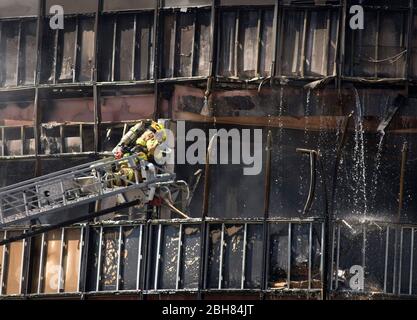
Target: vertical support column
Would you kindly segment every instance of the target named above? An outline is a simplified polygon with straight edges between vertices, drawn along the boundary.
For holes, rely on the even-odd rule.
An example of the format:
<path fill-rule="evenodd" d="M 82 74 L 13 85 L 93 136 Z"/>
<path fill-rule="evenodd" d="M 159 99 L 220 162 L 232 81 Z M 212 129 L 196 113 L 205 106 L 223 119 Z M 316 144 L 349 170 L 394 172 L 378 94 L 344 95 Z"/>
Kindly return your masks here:
<path fill-rule="evenodd" d="M 100 25 L 99 26 L 101 14 L 103 4 L 103 0 L 97 0 L 97 6 L 95 14 L 94 31 L 94 60 L 92 73 L 92 77 L 91 81 L 95 84 L 98 80 L 98 64 L 99 48 L 100 46 L 98 34 Z"/>
<path fill-rule="evenodd" d="M 101 138 L 100 134 L 101 122 L 101 111 L 100 94 L 100 90 L 97 85 L 98 84 L 94 84 L 93 87 L 94 110 L 94 152 L 95 152 L 97 156 L 98 154 L 101 150 Z"/>
<path fill-rule="evenodd" d="M 270 206 L 271 177 L 272 169 L 272 142 L 273 144 L 272 136 L 272 132 L 269 130 L 268 132 L 266 146 L 266 162 L 264 188 L 264 201 L 263 228 L 263 243 L 262 266 L 262 276 L 261 290 L 264 291 L 267 289 L 269 255 L 269 233 L 268 222 Z"/>
<path fill-rule="evenodd" d="M 389 236 L 390 228 L 391 227 L 387 226 L 386 236 L 386 240 L 385 257 L 384 274 L 384 293 L 388 293 L 387 290 L 387 285 L 388 267 L 388 262 L 389 244 Z"/>
<path fill-rule="evenodd" d="M 45 245 L 45 233 L 43 233 L 41 239 L 41 249 L 39 263 L 38 283 L 37 289 L 37 293 L 40 294 L 42 289 L 43 273 L 44 252 Z"/>
<path fill-rule="evenodd" d="M 101 263 L 102 253 L 102 249 L 103 243 L 102 245 L 103 233 L 103 228 L 101 225 L 100 229 L 99 244 L 98 260 L 97 269 L 96 289 L 97 293 L 98 292 L 100 288 L 101 272 Z"/>
<path fill-rule="evenodd" d="M 121 225 L 119 228 L 118 246 L 118 250 L 117 267 L 117 274 L 116 287 L 116 291 L 119 291 L 121 275 L 120 274 L 121 256 L 122 238 L 123 229 Z"/>
<path fill-rule="evenodd" d="M 311 290 L 312 286 L 311 287 L 312 281 L 312 246 L 313 236 L 312 238 L 313 230 L 313 223 L 310 223 L 309 226 L 309 249 L 308 256 L 309 254 L 308 261 L 308 290 Z"/>
<path fill-rule="evenodd" d="M 218 289 L 222 289 L 223 271 L 223 263 L 224 245 L 224 239 L 225 225 L 226 224 L 222 223 L 221 232 L 220 249 L 219 266 L 218 285 Z"/>
<path fill-rule="evenodd" d="M 137 292 L 140 288 L 140 280 L 141 272 L 142 252 L 142 248 L 143 230 L 143 225 L 140 225 L 139 239 L 138 250 L 138 256 L 137 269 L 136 288 Z"/>
<path fill-rule="evenodd" d="M 0 271 L 0 296 L 3 295 L 3 288 L 5 269 L 5 263 L 6 257 L 7 245 L 3 245 L 2 258 L 2 268 Z M 7 231 L 4 231 L 3 241 L 7 239 Z"/>
<path fill-rule="evenodd" d="M 248 224 L 246 222 L 244 225 L 244 233 L 242 258 L 242 267 L 241 286 L 241 290 L 243 290 L 245 286 L 245 274 L 246 268 L 245 270 L 246 264 L 246 256 L 247 238 L 247 228 Z"/>
<path fill-rule="evenodd" d="M 79 260 L 78 271 L 77 288 L 77 292 L 80 292 L 81 290 L 81 286 L 80 281 L 82 277 L 82 272 L 83 264 L 86 269 L 87 264 L 87 260 L 85 258 L 84 260 L 84 265 L 83 263 L 83 248 L 85 248 L 84 239 L 84 230 L 89 228 L 87 227 L 89 226 L 85 227 L 82 227 L 80 231 L 80 245 Z M 85 285 L 83 285 L 83 292 L 85 292 Z M 84 277 L 83 277 L 84 279 L 86 278 Z"/>
<path fill-rule="evenodd" d="M 408 24 L 407 27 L 406 49 L 406 63 L 405 78 L 407 79 L 411 79 L 413 75 L 412 74 L 412 64 L 411 62 L 413 46 L 413 39 L 414 7 L 414 0 L 409 0 Z M 406 81 L 406 87 L 407 95 L 408 97 L 409 85 L 409 81 Z"/>
<path fill-rule="evenodd" d="M 337 52 L 338 52 L 336 60 L 337 66 L 336 71 L 337 69 L 336 76 L 336 86 L 340 93 L 341 88 L 342 76 L 344 72 L 345 58 L 345 53 L 346 47 L 345 43 L 346 35 L 346 26 L 347 4 L 347 0 L 342 0 L 342 5 L 339 10 L 339 15 L 338 28 L 339 30 L 338 35 L 338 39 L 337 44 L 338 42 Z M 353 68 L 353 65 L 350 66 Z"/>
<path fill-rule="evenodd" d="M 154 63 L 153 68 L 154 90 L 154 113 L 153 117 L 156 121 L 159 117 L 159 91 L 158 80 L 160 76 L 160 63 L 163 56 L 159 57 L 159 52 L 158 48 L 160 41 L 159 29 L 160 11 L 160 0 L 155 0 L 154 15 L 153 32 L 152 39 L 152 53 Z"/>
<path fill-rule="evenodd" d="M 412 287 L 413 281 L 413 273 L 414 255 L 414 235 L 415 229 L 413 228 L 411 228 L 411 248 L 410 253 L 411 251 L 410 264 L 410 269 L 409 288 L 409 295 L 412 295 L 412 293 L 413 285 Z"/>
<path fill-rule="evenodd" d="M 278 57 L 277 56 L 278 50 L 277 45 L 278 47 L 280 37 L 278 37 L 278 33 L 279 7 L 279 0 L 275 0 L 274 10 L 273 27 L 273 40 L 272 51 L 273 49 L 272 55 L 271 68 L 270 72 L 271 76 L 271 80 L 277 74 L 276 70 L 277 66 L 276 67 Z"/>
<path fill-rule="evenodd" d="M 78 16 L 75 19 L 75 36 L 74 55 L 74 60 L 72 68 L 72 81 L 73 83 L 77 82 L 78 72 L 78 67 L 77 69 L 78 63 L 78 59 L 79 53 L 78 55 L 79 50 L 78 49 L 80 46 L 80 41 L 79 30 L 80 20 Z"/>
<path fill-rule="evenodd" d="M 291 287 L 291 251 L 292 233 L 292 225 L 291 221 L 288 225 L 288 241 L 287 248 L 288 252 L 287 269 L 288 267 L 287 276 L 287 289 L 290 289 Z"/>
<path fill-rule="evenodd" d="M 65 239 L 65 228 L 62 228 L 61 233 L 61 241 L 59 267 L 60 265 L 58 277 L 58 282 L 57 293 L 60 293 L 63 288 L 62 285 L 64 281 L 63 280 L 63 271 L 64 267 L 63 265 L 64 257 Z"/>
<path fill-rule="evenodd" d="M 162 224 L 159 224 L 158 229 L 157 249 L 156 256 L 155 272 L 154 281 L 154 287 L 153 285 L 154 290 L 157 290 L 158 288 L 158 284 L 159 268 L 160 258 L 161 258 L 160 254 L 161 242 Z"/>
<path fill-rule="evenodd" d="M 176 275 L 176 290 L 180 289 L 179 288 L 180 280 L 180 264 L 181 256 L 182 238 L 182 229 L 183 225 L 181 224 L 180 223 L 179 229 L 178 240 L 177 252 L 177 256 Z"/>
<path fill-rule="evenodd" d="M 19 86 L 19 82 L 20 72 L 19 73 L 21 59 L 22 37 L 22 21 L 20 21 L 19 24 L 18 35 L 17 54 L 16 73 L 16 80 L 15 85 L 18 86 Z"/>
<path fill-rule="evenodd" d="M 136 55 L 136 46 L 137 28 L 137 14 L 134 14 L 133 28 L 132 47 L 132 54 L 131 63 L 132 67 L 131 74 L 131 80 L 135 81 L 136 79 L 135 71 Z M 137 62 L 140 63 L 140 62 L 141 61 Z"/>

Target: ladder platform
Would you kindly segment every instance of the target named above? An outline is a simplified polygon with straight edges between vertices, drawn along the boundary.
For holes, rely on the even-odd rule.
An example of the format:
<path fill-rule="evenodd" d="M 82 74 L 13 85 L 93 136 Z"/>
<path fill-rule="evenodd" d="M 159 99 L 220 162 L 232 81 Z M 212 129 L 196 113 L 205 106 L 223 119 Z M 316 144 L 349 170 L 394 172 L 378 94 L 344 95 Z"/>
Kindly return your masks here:
<path fill-rule="evenodd" d="M 133 155 L 119 160 L 106 159 L 92 162 L 26 181 L 0 189 L 0 228 L 13 224 L 16 224 L 48 214 L 61 212 L 76 207 L 89 204 L 105 198 L 122 194 L 135 190 L 140 191 L 136 198 L 146 202 L 152 200 L 155 188 L 161 185 L 175 183 L 175 173 L 157 173 L 153 165 L 142 161 L 139 165 L 135 162 L 138 156 Z M 113 172 L 123 164 L 127 164 L 134 170 L 135 177 L 132 181 L 121 176 L 122 186 L 115 186 Z"/>

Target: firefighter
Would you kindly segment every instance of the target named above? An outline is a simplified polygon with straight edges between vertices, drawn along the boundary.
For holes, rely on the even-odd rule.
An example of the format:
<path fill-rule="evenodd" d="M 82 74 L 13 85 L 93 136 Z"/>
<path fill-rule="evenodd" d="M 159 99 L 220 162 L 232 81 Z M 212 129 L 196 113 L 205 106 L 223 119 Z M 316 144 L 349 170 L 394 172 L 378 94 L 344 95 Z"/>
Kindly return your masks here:
<path fill-rule="evenodd" d="M 126 158 L 134 154 L 137 154 L 137 158 L 134 162 L 138 163 L 142 160 L 148 162 L 154 162 L 164 155 L 157 147 L 166 140 L 166 133 L 163 125 L 154 121 L 148 120 L 144 122 L 142 121 L 133 127 L 129 131 L 121 140 L 117 147 L 112 151 L 116 160 Z M 134 169 L 130 167 L 127 161 L 121 161 L 119 171 L 114 174 L 114 181 L 115 185 L 120 186 L 127 183 L 127 181 L 134 181 L 135 177 L 135 173 Z M 134 139 L 139 136 L 136 140 Z"/>

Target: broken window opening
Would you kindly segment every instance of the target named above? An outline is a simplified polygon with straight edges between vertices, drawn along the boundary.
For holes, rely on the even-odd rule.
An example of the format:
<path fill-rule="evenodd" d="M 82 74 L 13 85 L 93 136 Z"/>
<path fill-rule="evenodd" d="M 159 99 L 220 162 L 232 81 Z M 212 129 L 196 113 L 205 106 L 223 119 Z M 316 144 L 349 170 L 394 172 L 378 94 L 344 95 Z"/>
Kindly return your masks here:
<path fill-rule="evenodd" d="M 342 291 L 362 291 L 378 293 L 394 294 L 398 293 L 414 295 L 417 284 L 411 260 L 415 258 L 415 228 L 409 227 L 396 228 L 398 226 L 377 222 L 365 224 L 358 224 L 343 220 L 334 226 L 333 235 L 332 258 L 333 262 L 331 272 L 333 280 L 331 285 L 331 289 Z M 351 272 L 351 267 L 359 266 L 363 271 L 363 285 L 359 282 L 352 282 L 357 272 Z"/>
<path fill-rule="evenodd" d="M 75 17 L 65 17 L 64 26 L 64 30 L 52 30 L 49 26 L 49 22 L 46 18 L 44 28 L 44 38 L 42 52 L 42 63 L 41 82 L 53 84 L 60 83 L 71 83 L 92 81 L 93 77 L 95 49 L 94 38 L 94 16 L 77 16 Z"/>
<path fill-rule="evenodd" d="M 281 63 L 278 67 L 278 74 L 284 76 L 305 77 L 303 76 L 316 77 L 330 76 L 336 74 L 336 62 L 338 35 L 338 11 L 333 9 L 325 10 L 305 9 L 307 10 L 297 10 L 286 8 L 283 14 L 284 19 L 282 23 L 281 30 L 282 37 L 280 47 L 280 58 Z"/>
<path fill-rule="evenodd" d="M 36 65 L 36 20 L 32 19 L 27 19 L 23 20 L 16 20 L 0 22 L 0 61 L 1 65 L 0 72 L 0 86 L 9 87 L 23 85 L 29 85 L 34 84 Z"/>
<path fill-rule="evenodd" d="M 345 71 L 347 75 L 374 78 L 405 78 L 406 74 L 406 57 L 408 18 L 408 13 L 405 11 L 394 11 L 386 12 L 385 10 L 373 9 L 369 8 L 365 10 L 365 29 L 361 30 L 352 30 L 347 26 L 347 43 L 351 45 L 352 51 L 346 53 L 346 64 Z"/>
<path fill-rule="evenodd" d="M 160 224 L 153 227 L 155 244 L 154 273 L 151 285 L 151 289 L 156 290 L 198 289 L 199 284 L 200 254 L 201 228 L 200 225 L 192 224 L 164 225 Z"/>
<path fill-rule="evenodd" d="M 152 12 L 143 12 L 135 14 L 127 13 L 117 15 L 108 14 L 103 16 L 101 28 L 100 71 L 100 80 L 105 82 L 124 81 L 132 81 L 149 80 L 153 78 L 153 24 L 154 18 Z"/>
<path fill-rule="evenodd" d="M 262 268 L 258 265 L 261 260 L 263 250 L 262 239 L 262 225 L 253 223 L 235 224 L 210 224 L 209 230 L 207 287 L 211 289 L 256 289 L 261 287 Z"/>
<path fill-rule="evenodd" d="M 221 12 L 221 21 L 219 41 L 218 74 L 223 77 L 249 79 L 271 76 L 272 58 L 272 48 L 274 44 L 272 27 L 273 29 L 274 10 L 271 8 L 261 8 L 257 10 L 253 9 L 248 10 L 244 9 L 228 9 Z"/>
<path fill-rule="evenodd" d="M 322 224 L 314 223 L 272 223 L 269 227 L 269 247 L 268 280 L 268 288 L 275 289 L 291 289 L 308 290 L 321 288 L 323 263 L 322 256 L 323 240 Z"/>
<path fill-rule="evenodd" d="M 29 127 L 22 126 L 18 127 L 0 127 L 0 145 L 1 143 L 0 152 L 0 156 L 17 156 L 30 155 L 35 154 L 35 150 L 34 127 Z"/>
<path fill-rule="evenodd" d="M 197 9 L 193 8 L 186 11 L 168 10 L 163 12 L 163 34 L 162 38 L 163 42 L 161 50 L 163 52 L 161 74 L 162 78 L 189 77 L 201 77 L 208 76 L 209 72 L 211 42 L 210 37 L 210 27 L 211 13 L 209 9 Z"/>
<path fill-rule="evenodd" d="M 139 282 L 141 273 L 143 226 L 121 226 L 117 227 L 108 226 L 104 227 L 96 227 L 92 228 L 93 233 L 90 242 L 92 250 L 92 254 L 89 258 L 88 266 L 87 289 L 92 292 L 105 291 L 134 290 L 140 290 L 140 284 Z"/>
<path fill-rule="evenodd" d="M 3 267 L 1 270 L 0 295 L 18 295 L 22 293 L 22 286 L 23 278 L 22 280 L 24 266 L 25 240 L 21 240 L 19 241 L 13 242 L 7 245 L 3 246 L 2 252 L 2 256 L 1 260 Z M 5 239 L 15 237 L 21 235 L 23 231 L 5 231 L 3 234 Z"/>

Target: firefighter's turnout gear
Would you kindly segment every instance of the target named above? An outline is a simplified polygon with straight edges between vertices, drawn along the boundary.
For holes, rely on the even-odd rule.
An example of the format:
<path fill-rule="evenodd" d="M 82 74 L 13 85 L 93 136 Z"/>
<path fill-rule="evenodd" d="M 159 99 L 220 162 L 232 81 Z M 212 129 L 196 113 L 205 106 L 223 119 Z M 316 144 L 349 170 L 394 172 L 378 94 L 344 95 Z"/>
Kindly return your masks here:
<path fill-rule="evenodd" d="M 150 120 L 145 121 L 141 121 L 131 128 L 122 138 L 118 144 L 113 150 L 114 157 L 118 160 L 132 155 L 133 154 L 137 154 L 136 164 L 140 161 L 153 162 L 163 157 L 163 152 L 156 148 L 166 141 L 166 134 L 164 126 L 157 122 Z M 114 183 L 119 186 L 123 184 L 127 181 L 131 181 L 135 178 L 133 170 L 126 161 L 121 162 L 119 171 L 114 174 Z"/>

